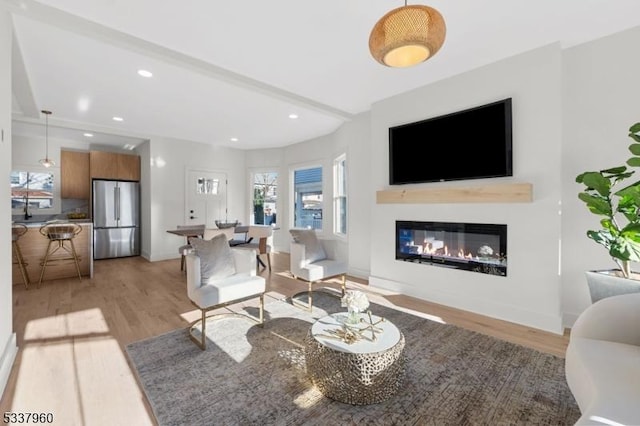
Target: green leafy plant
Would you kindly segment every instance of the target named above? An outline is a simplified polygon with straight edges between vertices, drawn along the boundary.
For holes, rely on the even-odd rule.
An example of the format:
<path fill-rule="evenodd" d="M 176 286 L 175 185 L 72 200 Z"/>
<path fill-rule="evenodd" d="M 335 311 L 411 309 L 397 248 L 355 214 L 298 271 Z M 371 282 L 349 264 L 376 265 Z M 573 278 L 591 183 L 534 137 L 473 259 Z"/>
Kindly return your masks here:
<path fill-rule="evenodd" d="M 624 277 L 629 278 L 631 273 L 630 268 L 630 261 L 640 262 L 640 181 L 625 186 L 624 182 L 633 176 L 636 171 L 628 170 L 627 166 L 621 166 L 598 171 L 588 171 L 576 176 L 576 182 L 582 184 L 586 187 L 578 196 L 592 213 L 604 217 L 599 221 L 603 229 L 597 230 L 589 230 L 586 236 L 605 247 L 613 259 L 618 265 Z M 635 123 L 629 130 L 629 136 L 635 141 L 628 147 L 633 156 L 627 160 L 626 164 L 631 167 L 640 167 L 640 123 Z"/>

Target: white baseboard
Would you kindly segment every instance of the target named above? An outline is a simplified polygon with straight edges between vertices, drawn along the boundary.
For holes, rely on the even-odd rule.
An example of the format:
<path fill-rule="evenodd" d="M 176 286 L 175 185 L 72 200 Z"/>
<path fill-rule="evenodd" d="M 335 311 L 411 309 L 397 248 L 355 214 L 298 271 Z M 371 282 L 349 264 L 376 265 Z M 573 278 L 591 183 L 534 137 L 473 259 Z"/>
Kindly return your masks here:
<path fill-rule="evenodd" d="M 172 253 L 165 253 L 149 255 L 148 254 L 146 258 L 151 262 L 162 261 L 167 260 L 178 259 L 180 258 L 180 254 L 171 252 Z"/>
<path fill-rule="evenodd" d="M 18 349 L 16 343 L 16 334 L 12 333 L 9 338 L 2 352 L 2 356 L 0 359 L 0 395 L 4 394 L 4 390 L 8 380 Z"/>
<path fill-rule="evenodd" d="M 370 286 L 392 291 L 451 307 L 472 312 L 494 318 L 519 324 L 557 334 L 563 334 L 562 317 L 538 312 L 529 311 L 516 306 L 502 304 L 489 300 L 473 298 L 466 298 L 459 295 L 433 291 L 427 292 L 423 289 L 418 289 L 414 286 L 378 277 L 370 276 L 369 281 Z"/>
<path fill-rule="evenodd" d="M 370 275 L 370 271 L 357 268 L 353 268 L 349 267 L 348 270 L 347 274 L 354 277 L 364 279 L 368 279 Z"/>

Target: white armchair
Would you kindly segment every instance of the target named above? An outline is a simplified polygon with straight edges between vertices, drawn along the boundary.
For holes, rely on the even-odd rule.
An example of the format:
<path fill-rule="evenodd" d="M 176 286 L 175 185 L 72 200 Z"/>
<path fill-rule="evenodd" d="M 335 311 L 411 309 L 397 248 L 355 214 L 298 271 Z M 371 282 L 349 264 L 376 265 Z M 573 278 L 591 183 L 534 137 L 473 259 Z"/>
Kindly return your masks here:
<path fill-rule="evenodd" d="M 304 281 L 308 283 L 308 304 L 306 307 L 311 312 L 313 301 L 313 292 L 312 287 L 315 283 L 329 279 L 339 277 L 341 278 L 341 295 L 344 296 L 346 283 L 347 263 L 338 259 L 335 240 L 317 239 L 313 230 L 289 230 L 294 238 L 290 245 L 290 269 L 294 278 Z M 295 297 L 301 293 L 292 296 L 292 303 L 295 303 Z"/>
<path fill-rule="evenodd" d="M 640 292 L 603 298 L 589 307 L 579 316 L 572 329 L 565 359 L 565 371 L 567 382 L 577 402 L 582 414 L 576 425 L 640 425 L 640 326 Z"/>
<path fill-rule="evenodd" d="M 203 281 L 201 277 L 201 259 L 194 253 L 186 255 L 187 275 L 187 291 L 189 299 L 201 310 L 201 318 L 193 323 L 189 329 L 189 336 L 202 350 L 206 350 L 206 312 L 215 309 L 256 297 L 260 297 L 259 310 L 259 319 L 243 314 L 236 314 L 255 321 L 262 325 L 264 316 L 264 295 L 266 287 L 265 278 L 256 275 L 256 261 L 255 254 L 251 251 L 236 249 L 231 249 L 235 265 L 235 274 L 216 280 Z M 192 329 L 201 322 L 201 331 L 199 340 L 193 333 Z"/>

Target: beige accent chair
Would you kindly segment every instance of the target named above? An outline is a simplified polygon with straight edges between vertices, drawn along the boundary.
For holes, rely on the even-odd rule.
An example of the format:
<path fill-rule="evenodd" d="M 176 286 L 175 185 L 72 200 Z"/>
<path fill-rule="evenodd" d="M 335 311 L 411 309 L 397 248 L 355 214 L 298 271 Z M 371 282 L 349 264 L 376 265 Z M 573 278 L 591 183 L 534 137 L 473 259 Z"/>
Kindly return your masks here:
<path fill-rule="evenodd" d="M 582 414 L 575 425 L 640 425 L 640 293 L 632 293 L 604 298 L 590 306 L 580 315 L 571 330 L 570 339 L 565 358 L 565 373 L 568 386 L 573 394 Z"/>
<path fill-rule="evenodd" d="M 338 259 L 336 246 L 337 240 L 320 239 L 315 236 L 315 231 L 311 230 L 301 230 L 293 229 L 289 231 L 293 234 L 302 231 L 307 231 L 302 239 L 296 242 L 296 236 L 290 244 L 290 270 L 294 278 L 306 282 L 308 285 L 307 296 L 308 294 L 308 303 L 305 307 L 312 312 L 313 302 L 313 284 L 333 278 L 339 277 L 341 280 L 341 296 L 345 296 L 346 284 L 347 263 Z M 291 296 L 292 304 L 299 305 L 295 298 L 305 292 L 301 292 Z M 324 252 L 324 255 L 319 255 L 318 251 Z M 314 247 L 317 243 L 321 248 Z"/>
<path fill-rule="evenodd" d="M 189 299 L 201 312 L 201 318 L 193 323 L 189 329 L 189 336 L 194 343 L 204 351 L 206 347 L 206 328 L 207 312 L 214 309 L 220 308 L 259 296 L 259 317 L 256 318 L 247 314 L 234 313 L 214 315 L 208 317 L 226 315 L 236 315 L 253 320 L 262 325 L 264 321 L 264 297 L 266 286 L 266 282 L 264 278 L 256 275 L 256 259 L 252 251 L 231 248 L 235 265 L 235 274 L 221 279 L 204 282 L 201 278 L 201 259 L 194 253 L 186 254 L 187 284 L 187 291 Z M 193 335 L 193 328 L 201 322 L 201 332 L 199 338 Z"/>

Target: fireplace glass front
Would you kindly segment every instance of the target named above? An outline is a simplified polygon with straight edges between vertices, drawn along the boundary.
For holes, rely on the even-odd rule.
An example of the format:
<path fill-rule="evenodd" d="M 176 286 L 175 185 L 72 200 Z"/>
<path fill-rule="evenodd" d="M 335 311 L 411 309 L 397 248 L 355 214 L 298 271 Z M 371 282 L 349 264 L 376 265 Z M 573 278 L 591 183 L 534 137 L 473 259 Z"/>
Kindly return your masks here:
<path fill-rule="evenodd" d="M 494 224 L 432 222 L 405 221 L 396 221 L 396 259 L 399 260 L 452 268 L 494 275 L 507 276 L 507 226 Z"/>

